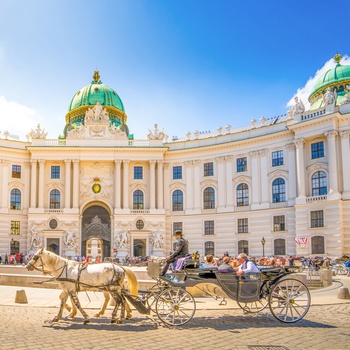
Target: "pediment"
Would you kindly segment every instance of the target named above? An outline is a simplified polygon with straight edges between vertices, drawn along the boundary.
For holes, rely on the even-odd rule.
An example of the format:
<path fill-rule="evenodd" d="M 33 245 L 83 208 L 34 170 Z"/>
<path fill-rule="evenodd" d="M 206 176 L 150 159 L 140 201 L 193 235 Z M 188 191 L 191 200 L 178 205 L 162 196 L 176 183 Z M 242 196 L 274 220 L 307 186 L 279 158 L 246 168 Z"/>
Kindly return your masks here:
<path fill-rule="evenodd" d="M 239 176 L 233 179 L 232 181 L 234 184 L 243 182 L 247 183 L 251 183 L 251 178 L 250 176 L 242 175 L 240 176 Z"/>
<path fill-rule="evenodd" d="M 278 169 L 278 170 L 273 171 L 268 174 L 268 177 L 272 178 L 277 177 L 283 177 L 287 178 L 289 174 L 288 171 Z"/>
<path fill-rule="evenodd" d="M 323 170 L 327 170 L 328 166 L 327 163 L 326 163 L 319 162 L 315 163 L 306 168 L 309 171 Z"/>
<path fill-rule="evenodd" d="M 209 180 L 206 180 L 200 183 L 201 187 L 210 187 L 217 186 L 217 181 L 212 180 L 208 179 Z"/>
<path fill-rule="evenodd" d="M 168 187 L 171 189 L 180 189 L 184 190 L 186 189 L 186 185 L 180 182 L 176 182 L 172 184 Z"/>

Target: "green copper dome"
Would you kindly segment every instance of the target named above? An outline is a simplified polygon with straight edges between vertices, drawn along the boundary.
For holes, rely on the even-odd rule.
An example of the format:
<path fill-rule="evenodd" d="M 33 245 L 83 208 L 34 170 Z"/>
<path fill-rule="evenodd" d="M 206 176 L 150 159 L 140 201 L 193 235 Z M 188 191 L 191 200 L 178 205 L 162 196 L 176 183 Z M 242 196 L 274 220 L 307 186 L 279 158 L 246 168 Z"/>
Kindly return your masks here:
<path fill-rule="evenodd" d="M 86 112 L 98 104 L 100 104 L 105 109 L 108 114 L 110 123 L 111 126 L 120 127 L 130 138 L 128 127 L 126 123 L 127 121 L 127 116 L 125 113 L 124 106 L 120 98 L 116 92 L 101 82 L 99 72 L 95 70 L 93 77 L 93 81 L 88 85 L 79 90 L 73 97 L 70 104 L 65 118 L 66 120 L 63 137 L 66 137 L 68 132 L 74 128 L 84 124 L 84 120 Z"/>
<path fill-rule="evenodd" d="M 310 109 L 315 109 L 319 108 L 323 106 L 323 95 L 327 89 L 327 88 L 331 88 L 332 91 L 336 90 L 337 94 L 337 100 L 335 104 L 338 105 L 343 102 L 345 91 L 346 85 L 350 85 L 350 66 L 346 66 L 339 64 L 342 57 L 339 53 L 334 58 L 336 65 L 334 68 L 330 69 L 322 76 L 318 80 L 315 84 L 313 89 L 309 97 L 309 101 L 311 105 Z"/>
<path fill-rule="evenodd" d="M 68 111 L 69 112 L 73 110 L 82 106 L 94 106 L 98 102 L 104 106 L 110 106 L 118 109 L 125 113 L 124 106 L 120 98 L 117 93 L 106 85 L 101 82 L 100 77 L 96 70 L 93 77 L 95 79 L 88 85 L 79 90 L 73 97 L 69 106 Z"/>

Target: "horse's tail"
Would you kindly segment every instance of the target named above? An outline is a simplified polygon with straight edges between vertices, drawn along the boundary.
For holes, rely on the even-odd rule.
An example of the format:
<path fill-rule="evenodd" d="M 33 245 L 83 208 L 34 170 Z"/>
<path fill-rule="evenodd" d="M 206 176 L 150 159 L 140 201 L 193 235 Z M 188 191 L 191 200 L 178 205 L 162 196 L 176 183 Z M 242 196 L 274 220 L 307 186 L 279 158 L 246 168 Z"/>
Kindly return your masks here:
<path fill-rule="evenodd" d="M 135 274 L 130 268 L 124 267 L 123 268 L 126 274 L 126 276 L 128 280 L 128 289 L 130 293 L 131 294 L 137 296 L 138 294 L 138 282 Z"/>

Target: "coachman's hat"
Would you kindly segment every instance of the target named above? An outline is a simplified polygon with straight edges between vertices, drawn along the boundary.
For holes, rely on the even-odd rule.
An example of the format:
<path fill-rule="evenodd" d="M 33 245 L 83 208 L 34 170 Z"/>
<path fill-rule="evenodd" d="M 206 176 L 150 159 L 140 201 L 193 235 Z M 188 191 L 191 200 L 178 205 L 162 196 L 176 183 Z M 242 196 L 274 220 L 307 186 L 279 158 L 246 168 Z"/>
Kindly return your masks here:
<path fill-rule="evenodd" d="M 173 236 L 177 236 L 178 235 L 182 236 L 182 231 L 178 230 L 174 232 L 176 233 L 173 234 Z"/>

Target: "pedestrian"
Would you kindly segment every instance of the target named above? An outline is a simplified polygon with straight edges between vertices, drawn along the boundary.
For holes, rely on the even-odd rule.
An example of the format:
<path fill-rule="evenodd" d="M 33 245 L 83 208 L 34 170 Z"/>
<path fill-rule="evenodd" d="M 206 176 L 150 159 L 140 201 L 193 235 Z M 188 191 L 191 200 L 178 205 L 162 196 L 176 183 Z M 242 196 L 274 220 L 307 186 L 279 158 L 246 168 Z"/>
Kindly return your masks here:
<path fill-rule="evenodd" d="M 8 256 L 9 255 L 5 254 L 5 264 L 8 264 Z"/>

